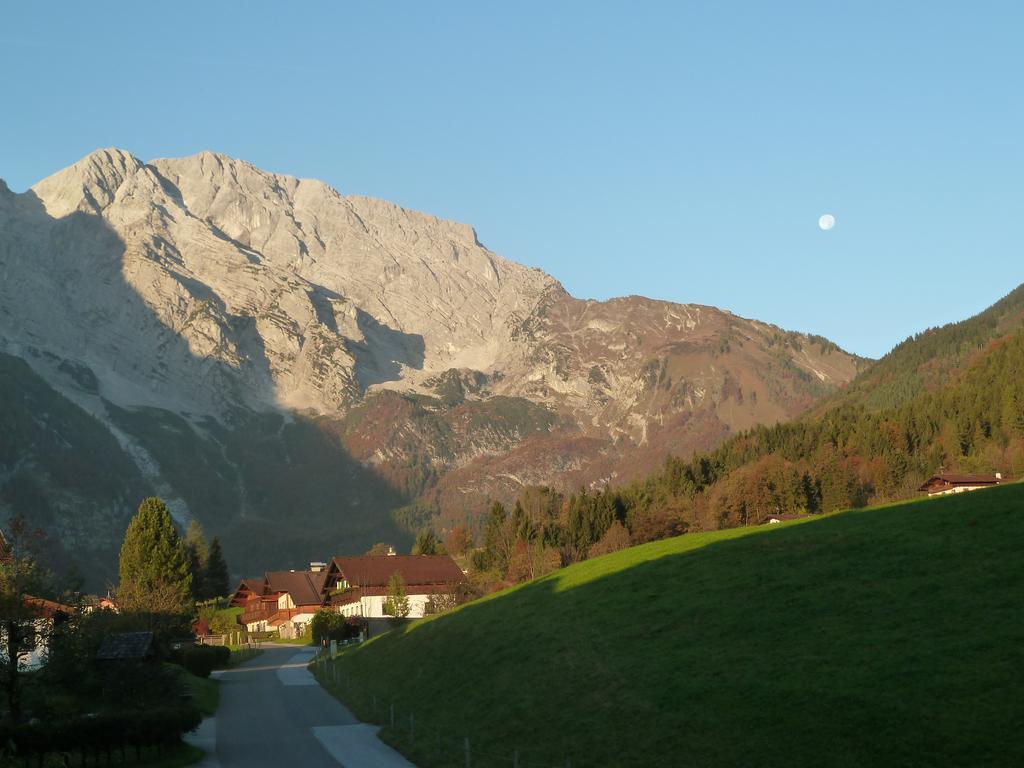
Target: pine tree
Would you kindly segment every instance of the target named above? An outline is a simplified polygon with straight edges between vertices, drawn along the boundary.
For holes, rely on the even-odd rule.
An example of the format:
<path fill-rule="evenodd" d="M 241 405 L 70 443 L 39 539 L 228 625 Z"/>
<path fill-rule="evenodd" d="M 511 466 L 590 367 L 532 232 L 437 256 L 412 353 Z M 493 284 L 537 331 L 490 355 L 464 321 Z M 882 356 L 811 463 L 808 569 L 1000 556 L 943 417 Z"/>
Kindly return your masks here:
<path fill-rule="evenodd" d="M 189 560 L 189 567 L 192 578 L 192 589 L 194 599 L 199 600 L 207 599 L 209 596 L 205 594 L 204 588 L 209 550 L 202 527 L 198 521 L 193 519 L 188 525 L 184 539 L 184 543 Z"/>
<path fill-rule="evenodd" d="M 167 505 L 157 497 L 149 497 L 142 502 L 136 515 L 129 524 L 120 553 L 118 600 L 121 611 L 178 614 L 188 612 L 192 603 L 192 577 L 189 571 L 189 559 L 184 544 L 176 532 Z"/>
<path fill-rule="evenodd" d="M 417 555 L 434 555 L 439 554 L 439 545 L 437 537 L 432 529 L 426 529 L 419 532 L 410 554 Z"/>
<path fill-rule="evenodd" d="M 210 599 L 227 595 L 229 587 L 227 566 L 218 537 L 214 537 L 211 543 L 203 581 L 203 593 L 204 599 Z"/>

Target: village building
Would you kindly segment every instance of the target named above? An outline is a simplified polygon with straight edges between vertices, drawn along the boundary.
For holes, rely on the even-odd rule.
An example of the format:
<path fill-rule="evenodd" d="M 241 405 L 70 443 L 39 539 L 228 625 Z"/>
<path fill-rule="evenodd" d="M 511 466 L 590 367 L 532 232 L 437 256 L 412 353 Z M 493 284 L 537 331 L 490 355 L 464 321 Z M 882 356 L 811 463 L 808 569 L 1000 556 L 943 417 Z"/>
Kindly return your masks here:
<path fill-rule="evenodd" d="M 440 596 L 453 596 L 465 579 L 465 575 L 449 555 L 370 556 L 334 557 L 327 572 L 331 608 L 348 617 L 383 618 L 389 615 L 385 609 L 391 578 L 396 572 L 401 576 L 410 608 L 408 618 L 419 618 L 429 613 L 428 604 Z"/>
<path fill-rule="evenodd" d="M 281 571 L 267 572 L 263 579 L 246 579 L 242 581 L 232 597 L 231 604 L 244 608 L 238 619 L 252 633 L 277 631 L 284 640 L 303 636 L 308 625 L 317 611 L 323 608 L 325 600 L 326 564 L 314 563 L 308 571 Z"/>
<path fill-rule="evenodd" d="M 19 660 L 19 669 L 30 670 L 38 669 L 45 665 L 49 654 L 49 642 L 55 627 L 68 619 L 74 612 L 73 608 L 51 600 L 26 595 L 23 602 L 28 611 L 34 618 L 24 623 L 21 630 L 26 638 L 22 647 L 24 651 Z M 6 661 L 5 655 L 7 644 L 5 631 L 0 627 L 0 657 Z"/>
<path fill-rule="evenodd" d="M 997 485 L 1003 482 L 1002 474 L 998 473 L 990 475 L 974 474 L 939 473 L 928 479 L 917 491 L 925 492 L 930 496 L 944 495 L 976 490 Z"/>
<path fill-rule="evenodd" d="M 410 610 L 408 618 L 421 618 L 440 603 L 451 604 L 466 576 L 449 556 L 392 555 L 336 557 L 329 563 L 311 563 L 309 571 L 268 571 L 262 579 L 242 579 L 232 596 L 231 605 L 243 608 L 237 620 L 251 633 L 278 632 L 282 640 L 304 636 L 316 613 L 321 610 L 337 612 L 347 617 L 365 619 L 387 619 L 389 615 L 385 609 L 392 577 L 396 573 L 402 578 Z"/>

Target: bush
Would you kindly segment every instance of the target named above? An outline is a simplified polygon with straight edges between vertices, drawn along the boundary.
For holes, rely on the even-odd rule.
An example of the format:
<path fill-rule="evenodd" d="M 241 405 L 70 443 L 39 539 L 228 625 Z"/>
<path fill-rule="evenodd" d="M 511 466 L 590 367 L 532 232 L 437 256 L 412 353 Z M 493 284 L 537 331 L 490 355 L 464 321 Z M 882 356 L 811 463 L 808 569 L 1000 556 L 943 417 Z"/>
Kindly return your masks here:
<path fill-rule="evenodd" d="M 322 644 L 331 640 L 341 641 L 349 637 L 358 636 L 358 625 L 349 624 L 346 617 L 339 613 L 320 610 L 316 613 L 311 623 L 311 633 L 315 644 Z"/>
<path fill-rule="evenodd" d="M 217 647 L 197 645 L 188 647 L 182 652 L 182 666 L 189 672 L 198 677 L 207 678 L 218 663 L 219 656 Z M 229 657 L 231 652 L 225 648 L 227 652 Z"/>

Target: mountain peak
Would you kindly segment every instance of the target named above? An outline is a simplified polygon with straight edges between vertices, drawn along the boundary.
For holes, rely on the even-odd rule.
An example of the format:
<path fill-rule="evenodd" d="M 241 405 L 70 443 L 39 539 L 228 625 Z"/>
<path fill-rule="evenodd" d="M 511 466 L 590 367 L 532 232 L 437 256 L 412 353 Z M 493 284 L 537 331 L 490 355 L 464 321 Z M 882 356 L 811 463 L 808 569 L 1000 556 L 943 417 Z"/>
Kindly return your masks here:
<path fill-rule="evenodd" d="M 48 177 L 32 187 L 31 191 L 41 200 L 50 216 L 61 218 L 77 211 L 99 213 L 113 202 L 116 192 L 125 181 L 145 165 L 129 152 L 116 148 L 107 148 L 94 151 L 74 164 Z"/>

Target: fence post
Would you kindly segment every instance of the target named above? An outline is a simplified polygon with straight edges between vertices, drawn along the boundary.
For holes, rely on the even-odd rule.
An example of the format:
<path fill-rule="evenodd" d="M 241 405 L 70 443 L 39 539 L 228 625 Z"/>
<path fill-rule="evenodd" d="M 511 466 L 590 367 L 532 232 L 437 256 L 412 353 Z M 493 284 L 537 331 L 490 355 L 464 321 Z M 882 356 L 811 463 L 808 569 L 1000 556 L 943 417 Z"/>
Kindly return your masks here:
<path fill-rule="evenodd" d="M 468 736 L 464 740 L 465 764 L 465 768 L 471 768 L 471 761 L 470 740 Z"/>
<path fill-rule="evenodd" d="M 392 702 L 390 706 L 390 725 L 393 729 L 395 723 L 394 702 Z"/>
<path fill-rule="evenodd" d="M 572 762 L 571 760 L 568 756 L 566 759 L 566 768 L 572 768 Z"/>
<path fill-rule="evenodd" d="M 414 719 L 414 715 L 410 712 L 409 718 L 410 740 L 412 742 L 414 742 L 415 738 Z"/>
<path fill-rule="evenodd" d="M 373 719 L 376 720 L 377 714 L 377 699 L 376 695 L 373 695 Z"/>
<path fill-rule="evenodd" d="M 519 768 L 519 751 L 515 749 L 513 756 L 513 768 Z"/>

